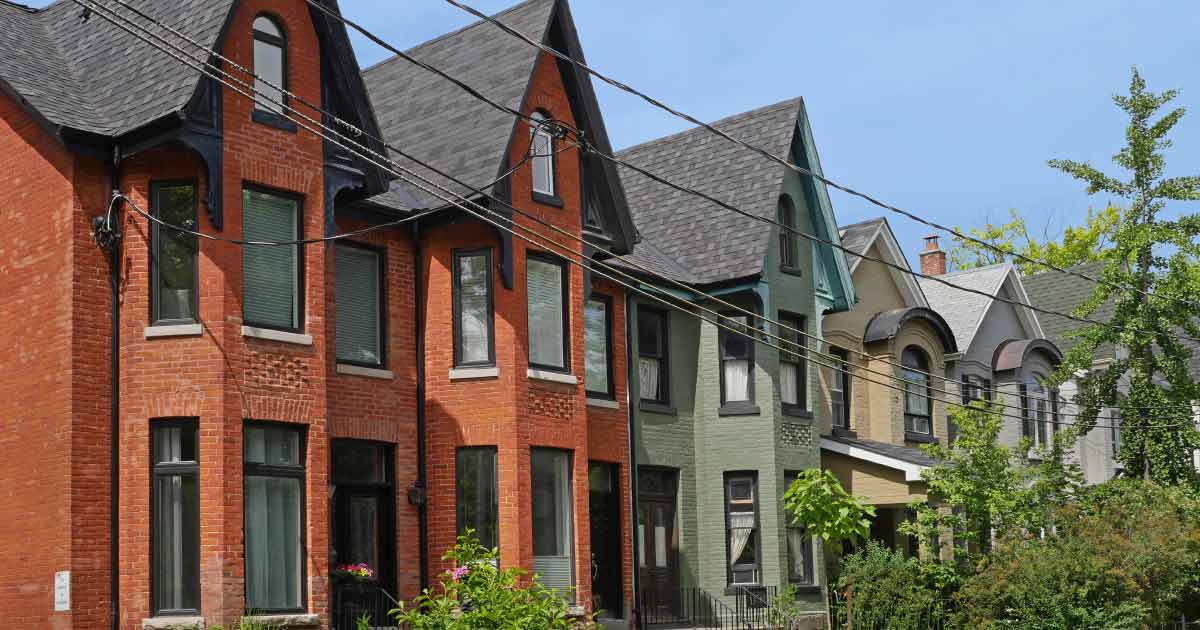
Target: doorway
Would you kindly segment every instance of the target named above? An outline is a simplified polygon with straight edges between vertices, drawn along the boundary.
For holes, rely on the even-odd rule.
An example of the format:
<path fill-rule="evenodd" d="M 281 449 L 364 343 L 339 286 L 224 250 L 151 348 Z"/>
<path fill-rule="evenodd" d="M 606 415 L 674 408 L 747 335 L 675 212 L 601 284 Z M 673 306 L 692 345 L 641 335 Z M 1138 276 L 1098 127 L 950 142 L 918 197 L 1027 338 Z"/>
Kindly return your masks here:
<path fill-rule="evenodd" d="M 641 607 L 643 617 L 650 621 L 678 618 L 680 600 L 676 514 L 677 470 L 644 468 L 639 470 L 639 494 L 637 524 L 638 561 L 641 592 Z"/>
<path fill-rule="evenodd" d="M 333 482 L 331 520 L 332 562 L 334 566 L 365 563 L 374 571 L 378 586 L 390 592 L 394 592 L 395 579 L 395 501 L 392 447 L 386 444 L 355 440 L 335 440 L 332 444 L 332 458 L 331 477 Z"/>
<path fill-rule="evenodd" d="M 593 611 L 603 618 L 618 619 L 623 617 L 624 607 L 622 593 L 622 556 L 621 517 L 619 483 L 619 467 L 615 464 L 592 461 L 588 468 Z"/>

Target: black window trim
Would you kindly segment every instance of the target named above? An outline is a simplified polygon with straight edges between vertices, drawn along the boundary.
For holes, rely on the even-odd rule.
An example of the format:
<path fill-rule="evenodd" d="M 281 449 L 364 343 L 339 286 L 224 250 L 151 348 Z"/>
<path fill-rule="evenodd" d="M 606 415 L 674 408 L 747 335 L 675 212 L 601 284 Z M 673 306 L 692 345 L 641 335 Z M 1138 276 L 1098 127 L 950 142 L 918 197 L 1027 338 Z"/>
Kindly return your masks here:
<path fill-rule="evenodd" d="M 831 346 L 829 351 L 836 359 L 835 366 L 831 375 L 831 379 L 836 379 L 841 393 L 842 405 L 843 424 L 838 424 L 838 418 L 833 417 L 832 394 L 831 390 L 831 429 L 834 434 L 843 434 L 854 437 L 852 417 L 852 383 L 850 371 L 850 354 L 847 349 L 839 346 Z"/>
<path fill-rule="evenodd" d="M 659 360 L 659 389 L 662 395 L 658 398 L 648 398 L 641 390 L 639 377 L 639 402 L 643 405 L 651 405 L 651 408 L 661 407 L 664 412 L 671 408 L 673 394 L 670 377 L 670 324 L 667 310 L 640 303 L 637 305 L 638 315 L 643 309 L 658 316 L 660 324 L 658 328 L 659 342 L 659 351 L 658 355 L 647 354 L 638 342 L 638 361 L 644 356 Z M 640 332 L 640 317 L 638 321 Z"/>
<path fill-rule="evenodd" d="M 282 19 L 274 13 L 264 11 L 256 14 L 251 21 L 251 30 L 253 41 L 259 41 L 279 47 L 281 51 L 281 93 L 272 100 L 278 100 L 285 112 L 290 104 L 290 98 L 288 94 L 290 90 L 289 67 L 288 32 Z M 251 119 L 255 122 L 293 133 L 298 131 L 298 125 L 287 116 L 273 111 L 261 109 L 256 98 L 252 98 Z M 258 30 L 252 25 L 260 18 L 265 18 L 273 22 L 282 34 L 281 38 Z M 250 56 L 253 61 L 253 44 Z"/>
<path fill-rule="evenodd" d="M 532 161 L 530 165 L 530 184 L 531 198 L 538 203 L 562 209 L 565 205 L 559 193 L 558 172 L 558 157 L 555 148 L 556 139 L 550 125 L 544 125 L 542 129 L 549 137 L 550 145 L 550 164 L 552 193 L 547 193 L 535 190 L 535 184 L 533 177 Z M 556 123 L 556 119 L 546 110 L 539 108 L 532 113 L 542 116 L 547 123 Z M 531 120 L 529 124 L 530 128 L 530 155 L 533 155 L 533 137 L 538 131 Z"/>
<path fill-rule="evenodd" d="M 586 362 L 584 371 L 585 389 L 587 397 L 595 399 L 615 400 L 615 391 L 613 357 L 613 299 L 611 295 L 599 292 L 594 292 L 589 296 L 588 301 L 595 300 L 602 303 L 604 307 L 605 316 L 604 320 L 607 379 L 607 391 L 599 391 L 591 389 L 586 382 Z M 586 347 L 585 350 L 585 363 L 586 361 Z"/>
<path fill-rule="evenodd" d="M 306 281 L 306 259 L 304 246 L 296 244 L 289 247 L 295 247 L 297 259 L 297 326 L 291 327 L 285 327 L 256 323 L 246 318 L 244 309 L 246 284 L 245 279 L 245 268 L 244 264 L 245 248 L 243 248 L 242 287 L 243 325 L 250 327 L 296 333 L 303 333 L 305 329 L 307 292 Z M 304 196 L 299 193 L 248 182 L 243 182 L 242 191 L 251 190 L 264 194 L 289 199 L 296 202 L 297 224 L 297 232 L 293 238 L 298 241 L 303 238 L 305 229 Z M 243 202 L 242 210 L 244 216 L 245 206 Z M 243 238 L 245 233 L 243 221 Z"/>
<path fill-rule="evenodd" d="M 724 536 L 726 580 L 726 594 L 737 594 L 738 590 L 749 586 L 758 586 L 762 584 L 764 578 L 762 553 L 763 549 L 761 521 L 761 496 L 759 484 L 758 472 L 751 470 L 737 470 L 723 472 L 723 486 L 724 502 L 723 506 L 724 520 Z M 759 537 L 756 543 L 756 553 L 755 566 L 758 573 L 758 582 L 734 584 L 731 551 L 729 543 L 730 535 L 730 481 L 742 478 L 749 478 L 752 485 L 754 505 L 754 528 Z"/>
<path fill-rule="evenodd" d="M 296 608 L 270 609 L 258 608 L 245 610 L 245 615 L 260 614 L 284 614 L 303 613 L 308 610 L 307 565 L 308 546 L 307 531 L 308 506 L 307 501 L 307 466 L 308 426 L 296 423 L 265 420 L 252 420 L 248 419 L 243 422 L 242 441 L 243 479 L 243 534 L 242 538 L 243 554 L 243 571 L 245 577 L 247 557 L 245 550 L 246 540 L 245 490 L 246 478 L 250 476 L 266 476 L 296 478 L 301 481 L 300 486 L 300 605 Z M 245 438 L 246 430 L 251 427 L 285 428 L 296 431 L 299 435 L 299 456 L 301 465 L 297 467 L 250 463 L 245 461 Z M 246 586 L 248 580 L 243 579 L 243 594 L 244 602 L 247 597 Z"/>
<path fill-rule="evenodd" d="M 380 369 L 386 368 L 388 364 L 388 326 L 387 317 L 388 311 L 387 296 L 388 292 L 387 273 L 387 248 L 383 246 L 344 239 L 337 242 L 337 247 L 345 247 L 357 249 L 373 253 L 377 258 L 377 266 L 379 293 L 378 308 L 379 328 L 378 326 L 379 361 L 375 363 L 336 358 L 336 321 L 334 335 L 335 349 L 334 353 L 336 363 L 341 364 Z"/>
<path fill-rule="evenodd" d="M 919 346 L 911 344 L 904 347 L 901 353 L 902 371 L 923 372 L 925 394 L 911 394 L 908 389 L 908 385 L 915 384 L 907 379 L 901 379 L 906 384 L 902 399 L 905 424 L 905 437 L 906 441 L 929 442 L 934 438 L 934 404 L 935 400 L 932 394 L 929 372 L 932 368 L 932 361 L 928 352 Z M 908 403 L 910 395 L 922 398 L 925 402 L 928 412 L 924 414 L 910 413 Z M 928 432 L 917 431 L 909 428 L 911 419 L 923 419 L 927 421 L 929 428 Z M 907 365 L 905 361 L 907 353 L 914 352 L 922 365 Z"/>
<path fill-rule="evenodd" d="M 455 526 L 456 535 L 462 535 L 464 530 L 460 512 L 458 508 L 462 503 L 463 499 L 462 492 L 462 486 L 458 475 L 459 471 L 459 465 L 463 451 L 490 451 L 493 455 L 494 469 L 492 473 L 494 485 L 494 494 L 499 502 L 500 497 L 499 488 L 499 464 L 498 445 L 461 445 L 455 448 Z M 502 520 L 499 513 L 499 504 L 497 507 L 495 529 L 497 557 L 499 553 Z"/>
<path fill-rule="evenodd" d="M 756 344 L 758 331 L 753 322 L 753 318 L 740 312 L 726 311 L 719 314 L 719 322 L 723 325 L 718 328 L 718 354 L 720 406 L 718 410 L 718 416 L 760 415 L 761 411 L 756 403 L 755 379 L 756 371 Z M 729 335 L 737 334 L 727 328 L 744 325 L 750 330 L 741 336 L 746 337 L 748 350 L 747 356 L 748 370 L 747 400 L 741 401 L 726 402 L 726 390 L 724 364 L 726 358 L 723 340 Z M 746 324 L 733 322 L 732 318 L 745 318 Z"/>
<path fill-rule="evenodd" d="M 793 363 L 797 365 L 797 404 L 783 403 L 781 394 L 781 407 L 783 414 L 796 417 L 809 418 L 813 417 L 808 396 L 809 374 L 810 363 L 808 357 L 808 338 L 802 333 L 807 331 L 807 316 L 784 310 L 780 310 L 777 315 L 780 323 L 798 329 L 801 333 L 795 333 L 795 337 L 801 349 L 798 354 L 802 356 L 798 359 L 787 359 L 785 353 L 780 352 L 780 363 Z M 793 334 L 788 331 L 781 329 L 778 336 L 786 338 Z"/>
<path fill-rule="evenodd" d="M 777 204 L 777 218 L 780 225 L 779 230 L 780 269 L 785 273 L 800 275 L 802 271 L 800 265 L 801 253 L 796 232 L 799 230 L 799 220 L 797 208 L 790 195 L 785 193 L 780 195 Z M 792 229 L 785 229 L 784 226 Z"/>
<path fill-rule="evenodd" d="M 571 352 L 570 321 L 571 317 L 570 298 L 570 277 L 567 260 L 548 252 L 536 251 L 529 250 L 526 255 L 527 260 L 526 271 L 530 259 L 557 266 L 561 275 L 562 333 L 563 367 L 535 363 L 529 355 L 531 344 L 526 339 L 527 351 L 527 363 L 529 368 L 534 369 L 566 374 L 571 374 Z M 525 301 L 527 320 L 526 324 L 527 334 L 529 324 L 528 273 L 526 273 L 525 283 L 526 287 L 525 296 Z"/>
<path fill-rule="evenodd" d="M 495 347 L 494 304 L 493 251 L 491 247 L 452 249 L 452 305 L 453 355 L 452 359 L 454 367 L 491 367 L 496 365 Z M 462 295 L 461 282 L 461 258 L 480 255 L 485 258 L 487 298 L 487 324 L 488 338 L 487 359 L 483 361 L 466 362 L 462 361 L 462 333 L 461 320 L 462 310 L 461 299 Z"/>
<path fill-rule="evenodd" d="M 203 497 L 199 487 L 201 450 L 199 440 L 199 419 L 194 417 L 150 419 L 151 438 L 150 442 L 151 454 L 150 495 L 151 516 L 149 529 L 150 559 L 150 593 L 152 616 L 197 616 L 203 608 L 203 593 L 199 569 L 194 577 L 197 601 L 200 605 L 195 609 L 158 609 L 155 569 L 157 565 L 156 544 L 156 533 L 158 529 L 153 513 L 159 502 L 157 479 L 161 476 L 195 476 L 197 483 L 197 492 Z M 191 462 L 167 463 L 156 463 L 154 449 L 157 431 L 169 428 L 192 429 L 196 434 L 196 460 Z M 198 556 L 201 549 L 201 527 L 197 522 L 195 542 Z"/>
<path fill-rule="evenodd" d="M 188 319 L 163 319 L 159 317 L 160 305 L 158 267 L 159 252 L 162 230 L 167 229 L 152 220 L 151 224 L 150 273 L 150 326 L 160 326 L 199 323 L 199 239 L 196 240 L 197 249 L 192 261 L 193 272 L 192 277 L 192 294 L 195 317 Z M 189 186 L 192 190 L 192 215 L 195 228 L 199 232 L 199 179 L 183 179 L 179 180 L 155 180 L 150 182 L 150 214 L 159 219 L 159 195 L 162 189 L 184 186 Z"/>
<path fill-rule="evenodd" d="M 785 516 L 785 538 L 789 529 L 799 529 L 804 531 L 808 538 L 810 555 L 807 559 L 810 565 L 812 581 L 803 581 L 792 573 L 792 563 L 788 553 L 787 541 L 785 539 L 785 558 L 788 562 L 786 573 L 788 582 L 796 587 L 799 593 L 821 592 L 817 573 L 818 569 L 816 559 L 816 547 L 813 534 L 809 533 L 806 526 L 792 522 L 790 516 Z M 800 476 L 800 472 L 796 470 L 784 470 L 784 491 Z"/>

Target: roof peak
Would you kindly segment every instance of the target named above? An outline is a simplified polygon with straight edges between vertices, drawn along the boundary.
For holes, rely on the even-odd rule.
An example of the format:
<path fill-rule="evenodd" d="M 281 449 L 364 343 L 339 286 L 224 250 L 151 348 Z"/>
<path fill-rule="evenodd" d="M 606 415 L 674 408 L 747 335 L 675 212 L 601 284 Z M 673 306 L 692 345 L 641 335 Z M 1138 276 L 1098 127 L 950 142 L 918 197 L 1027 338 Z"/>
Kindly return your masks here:
<path fill-rule="evenodd" d="M 709 126 L 718 127 L 743 118 L 749 118 L 783 108 L 789 105 L 794 105 L 797 109 L 797 116 L 799 116 L 799 107 L 803 100 L 800 95 L 773 103 L 730 115 L 707 123 Z M 649 145 L 672 140 L 703 129 L 701 125 L 694 125 L 688 128 L 663 136 L 623 148 L 618 153 L 625 153 Z"/>

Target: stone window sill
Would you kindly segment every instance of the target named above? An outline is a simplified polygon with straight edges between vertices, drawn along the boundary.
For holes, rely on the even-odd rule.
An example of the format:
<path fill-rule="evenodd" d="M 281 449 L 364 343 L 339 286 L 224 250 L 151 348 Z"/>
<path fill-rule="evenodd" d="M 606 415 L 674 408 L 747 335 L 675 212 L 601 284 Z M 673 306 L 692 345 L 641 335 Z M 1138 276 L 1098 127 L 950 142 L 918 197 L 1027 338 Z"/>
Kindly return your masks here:
<path fill-rule="evenodd" d="M 579 382 L 575 375 L 531 368 L 527 368 L 527 374 L 528 378 L 538 380 L 570 385 L 575 385 Z"/>
<path fill-rule="evenodd" d="M 252 623 L 274 628 L 318 628 L 320 625 L 320 617 L 315 614 L 297 613 L 299 614 L 275 614 L 246 616 L 241 619 L 245 622 Z"/>
<path fill-rule="evenodd" d="M 561 198 L 556 195 L 552 195 L 534 191 L 532 194 L 532 199 L 540 204 L 547 205 L 559 208 L 564 208 L 564 203 Z"/>
<path fill-rule="evenodd" d="M 313 345 L 313 339 L 311 335 L 276 330 L 249 326 L 242 326 L 242 336 L 291 344 L 309 346 Z"/>
<path fill-rule="evenodd" d="M 653 401 L 641 400 L 639 403 L 639 409 L 642 411 L 659 414 L 668 415 L 677 415 L 677 409 L 671 405 Z"/>
<path fill-rule="evenodd" d="M 718 411 L 718 416 L 743 416 L 760 415 L 761 411 L 759 407 L 753 403 L 748 401 L 739 401 L 723 404 Z"/>
<path fill-rule="evenodd" d="M 787 275 L 797 276 L 801 277 L 804 275 L 802 269 L 796 267 L 786 266 L 780 265 L 780 272 Z"/>
<path fill-rule="evenodd" d="M 448 376 L 451 381 L 480 379 L 497 378 L 500 373 L 499 367 L 494 366 L 490 367 L 476 367 L 450 368 Z"/>
<path fill-rule="evenodd" d="M 203 335 L 203 329 L 200 323 L 188 324 L 154 325 L 145 328 L 144 335 L 145 339 L 199 336 Z"/>
<path fill-rule="evenodd" d="M 205 627 L 205 619 L 201 616 L 160 616 L 143 619 L 141 626 L 143 630 L 203 630 Z"/>
<path fill-rule="evenodd" d="M 340 374 L 387 380 L 394 380 L 394 373 L 389 370 L 342 363 L 336 364 L 336 372 Z"/>
<path fill-rule="evenodd" d="M 586 402 L 587 406 L 608 409 L 619 409 L 619 403 L 615 400 L 587 397 Z"/>

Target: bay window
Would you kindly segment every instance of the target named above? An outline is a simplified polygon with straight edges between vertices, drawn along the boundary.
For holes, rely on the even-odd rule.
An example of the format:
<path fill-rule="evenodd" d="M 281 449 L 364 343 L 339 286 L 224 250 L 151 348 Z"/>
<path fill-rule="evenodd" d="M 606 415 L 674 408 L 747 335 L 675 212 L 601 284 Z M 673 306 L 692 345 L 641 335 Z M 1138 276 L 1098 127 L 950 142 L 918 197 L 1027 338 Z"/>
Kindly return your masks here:
<path fill-rule="evenodd" d="M 761 580 L 761 571 L 759 553 L 757 478 L 756 473 L 725 473 L 725 501 L 727 555 L 728 561 L 728 584 L 735 585 L 759 584 Z"/>
<path fill-rule="evenodd" d="M 198 322 L 198 238 L 152 222 L 150 227 L 151 235 L 151 324 L 177 324 Z M 196 184 L 191 182 L 180 183 L 156 182 L 151 184 L 151 214 L 166 223 L 196 231 L 198 227 Z"/>
<path fill-rule="evenodd" d="M 529 362 L 530 367 L 549 369 L 557 371 L 568 371 L 568 323 L 566 307 L 568 296 L 567 269 L 563 260 L 549 256 L 530 254 L 527 260 L 526 268 Z"/>
<path fill-rule="evenodd" d="M 458 449 L 456 456 L 456 467 L 457 533 L 462 536 L 469 529 L 473 530 L 481 545 L 489 549 L 498 548 L 498 525 L 499 519 L 497 465 L 497 449 L 493 447 L 466 447 Z"/>
<path fill-rule="evenodd" d="M 179 421 L 155 421 L 152 425 L 153 480 L 151 512 L 151 544 L 153 609 L 156 615 L 197 613 L 200 609 L 199 523 L 200 519 L 199 492 L 198 434 L 196 420 Z"/>
<path fill-rule="evenodd" d="M 304 607 L 303 588 L 304 555 L 303 522 L 305 472 L 302 429 L 283 425 L 246 424 L 244 435 L 244 494 L 245 594 L 247 611 L 300 611 Z"/>
<path fill-rule="evenodd" d="M 830 378 L 831 421 L 832 426 L 844 429 L 850 429 L 851 397 L 851 384 L 849 354 L 846 349 L 834 347 L 830 351 L 834 358 Z"/>
<path fill-rule="evenodd" d="M 531 451 L 532 467 L 532 539 L 534 550 L 534 570 L 540 577 L 542 584 L 548 588 L 563 591 L 574 587 L 573 560 L 573 513 L 571 485 L 571 452 L 534 447 Z M 564 592 L 564 598 L 570 595 Z"/>
<path fill-rule="evenodd" d="M 492 249 L 460 250 L 454 252 L 453 276 L 454 366 L 468 366 L 491 365 L 495 363 L 493 304 Z"/>
<path fill-rule="evenodd" d="M 758 413 L 754 406 L 754 385 L 753 381 L 754 367 L 754 330 L 746 315 L 722 316 L 720 320 L 723 326 L 719 328 L 718 337 L 720 368 L 720 378 L 722 411 L 726 413 Z"/>
<path fill-rule="evenodd" d="M 380 251 L 362 246 L 342 242 L 337 244 L 335 251 L 336 358 L 339 362 L 369 366 L 382 366 L 384 362 L 384 313 L 383 306 L 384 276 L 383 255 Z"/>
<path fill-rule="evenodd" d="M 302 327 L 302 252 L 299 245 L 249 245 L 243 246 L 243 319 L 248 326 L 297 331 Z M 243 238 L 248 241 L 279 242 L 298 240 L 301 236 L 300 201 L 294 197 L 255 188 L 243 188 Z"/>
<path fill-rule="evenodd" d="M 665 405 L 670 404 L 669 354 L 668 321 L 666 312 L 639 304 L 637 311 L 638 339 L 638 370 L 640 394 L 641 400 Z"/>
<path fill-rule="evenodd" d="M 595 294 L 586 302 L 584 312 L 585 383 L 588 395 L 609 398 L 614 397 L 611 360 L 612 354 L 611 320 L 612 300 L 609 296 Z"/>

